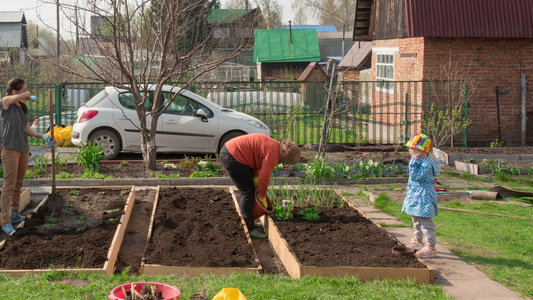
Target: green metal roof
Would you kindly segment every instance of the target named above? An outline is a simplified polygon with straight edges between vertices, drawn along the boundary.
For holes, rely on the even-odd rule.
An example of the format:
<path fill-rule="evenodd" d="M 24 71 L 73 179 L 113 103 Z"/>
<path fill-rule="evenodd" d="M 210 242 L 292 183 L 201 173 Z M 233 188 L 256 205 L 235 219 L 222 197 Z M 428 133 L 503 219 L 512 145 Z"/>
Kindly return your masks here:
<path fill-rule="evenodd" d="M 252 9 L 214 9 L 212 10 L 211 10 L 208 16 L 208 22 L 209 24 L 226 23 L 231 23 L 244 16 L 250 12 L 254 10 Z"/>
<path fill-rule="evenodd" d="M 320 53 L 316 29 L 296 29 L 292 30 L 292 44 L 290 41 L 291 30 L 287 29 L 269 29 L 267 30 L 257 30 L 255 34 L 254 53 L 254 62 L 258 63 L 271 62 L 320 62 Z"/>

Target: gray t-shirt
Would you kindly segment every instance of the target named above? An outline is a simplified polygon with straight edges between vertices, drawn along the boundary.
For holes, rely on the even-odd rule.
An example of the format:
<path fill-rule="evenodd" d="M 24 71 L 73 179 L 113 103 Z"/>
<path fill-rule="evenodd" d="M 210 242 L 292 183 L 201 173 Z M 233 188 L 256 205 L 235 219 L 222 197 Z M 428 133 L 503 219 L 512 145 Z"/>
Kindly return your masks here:
<path fill-rule="evenodd" d="M 29 114 L 24 112 L 23 108 L 14 104 L 10 105 L 7 110 L 4 109 L 0 102 L 1 115 L 3 127 L 2 138 L 3 142 L 2 146 L 6 148 L 25 153 L 29 152 L 29 147 L 28 136 L 25 128 L 27 123 L 29 122 Z"/>

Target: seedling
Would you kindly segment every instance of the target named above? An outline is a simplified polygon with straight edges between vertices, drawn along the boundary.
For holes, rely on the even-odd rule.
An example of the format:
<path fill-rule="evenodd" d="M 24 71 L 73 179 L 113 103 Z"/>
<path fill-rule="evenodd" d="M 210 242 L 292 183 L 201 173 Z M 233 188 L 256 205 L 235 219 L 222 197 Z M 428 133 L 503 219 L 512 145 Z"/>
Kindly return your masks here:
<path fill-rule="evenodd" d="M 130 164 L 126 161 L 122 161 L 119 165 L 121 167 L 125 167 L 129 165 Z"/>
<path fill-rule="evenodd" d="M 76 196 L 80 194 L 80 191 L 78 190 L 72 190 L 68 193 L 75 196 Z"/>
<path fill-rule="evenodd" d="M 121 190 L 120 194 L 123 195 L 128 194 L 131 192 L 128 190 Z"/>
<path fill-rule="evenodd" d="M 190 176 L 190 178 L 203 177 L 215 177 L 215 175 L 210 171 L 194 171 Z"/>
<path fill-rule="evenodd" d="M 277 205 L 274 206 L 274 211 L 271 216 L 273 218 L 279 220 L 287 220 L 293 218 L 293 214 L 292 213 L 289 209 L 285 209 L 281 206 Z"/>
<path fill-rule="evenodd" d="M 305 220 L 310 221 L 316 221 L 320 220 L 320 213 L 318 209 L 314 206 L 313 206 L 303 210 L 298 214 L 302 215 Z"/>
<path fill-rule="evenodd" d="M 98 168 L 99 162 L 105 158 L 105 154 L 102 151 L 102 146 L 94 143 L 90 143 L 83 147 L 79 148 L 76 158 L 78 165 L 82 165 L 86 171 L 98 172 Z"/>

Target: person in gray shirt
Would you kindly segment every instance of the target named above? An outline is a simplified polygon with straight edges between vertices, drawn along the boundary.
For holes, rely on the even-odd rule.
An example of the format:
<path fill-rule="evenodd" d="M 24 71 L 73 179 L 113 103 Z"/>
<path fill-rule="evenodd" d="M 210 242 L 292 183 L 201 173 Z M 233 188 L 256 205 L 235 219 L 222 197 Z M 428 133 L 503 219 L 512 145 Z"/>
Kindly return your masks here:
<path fill-rule="evenodd" d="M 30 99 L 31 95 L 28 91 L 28 87 L 24 79 L 20 78 L 13 78 L 7 83 L 6 96 L 0 100 L 1 119 L 3 124 L 1 157 L 4 171 L 4 183 L 1 198 L 2 229 L 7 235 L 14 231 L 13 224 L 21 223 L 25 218 L 19 214 L 20 204 L 20 194 L 28 164 L 29 158 L 29 147 L 28 136 L 44 139 L 51 148 L 55 145 L 55 140 L 51 140 L 49 135 L 36 132 L 30 128 L 29 119 L 28 108 L 24 101 Z"/>

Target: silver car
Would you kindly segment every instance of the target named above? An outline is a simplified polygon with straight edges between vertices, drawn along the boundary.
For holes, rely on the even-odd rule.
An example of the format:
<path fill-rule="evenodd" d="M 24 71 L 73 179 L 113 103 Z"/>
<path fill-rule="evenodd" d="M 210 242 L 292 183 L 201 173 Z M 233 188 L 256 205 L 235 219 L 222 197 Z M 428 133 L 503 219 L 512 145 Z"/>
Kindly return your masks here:
<path fill-rule="evenodd" d="M 226 109 L 194 93 L 177 87 L 163 86 L 161 95 L 164 102 L 170 101 L 174 97 L 172 103 L 158 119 L 156 133 L 156 144 L 158 152 L 203 153 L 218 153 L 226 141 L 237 136 L 250 133 L 262 133 L 270 136 L 270 130 L 263 122 L 256 118 L 230 109 Z M 126 90 L 122 90 L 109 86 L 93 97 L 88 102 L 78 109 L 78 121 L 74 124 L 72 134 L 72 144 L 82 146 L 91 141 L 102 146 L 107 159 L 114 159 L 120 151 L 141 152 L 141 139 L 139 122 L 132 93 Z M 145 108 L 147 115 L 147 125 L 149 123 L 155 90 L 153 86 L 148 92 Z"/>

